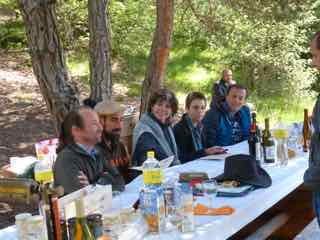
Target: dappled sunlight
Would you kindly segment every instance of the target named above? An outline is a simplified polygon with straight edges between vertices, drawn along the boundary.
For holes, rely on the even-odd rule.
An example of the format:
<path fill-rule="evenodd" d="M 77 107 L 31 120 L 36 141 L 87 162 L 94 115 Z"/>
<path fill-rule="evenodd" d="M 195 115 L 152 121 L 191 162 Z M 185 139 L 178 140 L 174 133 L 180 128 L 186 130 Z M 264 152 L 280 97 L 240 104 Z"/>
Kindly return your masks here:
<path fill-rule="evenodd" d="M 200 84 L 201 82 L 202 81 L 210 78 L 210 76 L 207 70 L 203 68 L 197 67 L 197 64 L 194 65 L 196 66 L 192 68 L 193 71 L 189 73 L 190 80 L 195 84 Z"/>

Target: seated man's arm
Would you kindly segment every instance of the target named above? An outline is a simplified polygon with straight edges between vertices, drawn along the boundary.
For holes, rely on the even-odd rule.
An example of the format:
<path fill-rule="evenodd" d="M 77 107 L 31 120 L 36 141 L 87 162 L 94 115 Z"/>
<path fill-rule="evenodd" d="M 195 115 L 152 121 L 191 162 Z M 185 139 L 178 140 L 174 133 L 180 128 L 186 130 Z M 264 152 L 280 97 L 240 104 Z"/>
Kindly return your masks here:
<path fill-rule="evenodd" d="M 83 186 L 80 181 L 79 176 L 81 171 L 80 167 L 75 159 L 70 158 L 70 155 L 67 159 L 63 154 L 62 156 L 58 156 L 54 166 L 54 181 L 56 186 L 61 185 L 64 189 L 64 194 L 67 194 L 73 192 L 82 188 Z"/>
<path fill-rule="evenodd" d="M 164 152 L 159 144 L 155 138 L 151 133 L 145 132 L 139 137 L 135 150 L 133 154 L 133 161 L 137 166 L 141 166 L 146 159 L 147 157 L 147 152 L 151 150 L 155 152 L 155 157 L 157 160 L 161 160 L 167 157 L 168 157 Z"/>
<path fill-rule="evenodd" d="M 105 185 L 107 184 L 111 184 L 114 191 L 115 190 L 122 191 L 124 190 L 125 182 L 123 177 L 118 170 L 118 169 L 110 164 L 110 161 L 103 159 L 104 164 L 104 171 L 100 176 L 99 180 L 96 182 L 99 184 Z"/>
<path fill-rule="evenodd" d="M 218 114 L 216 113 L 211 109 L 206 112 L 205 116 L 202 121 L 204 128 L 205 129 L 203 129 L 206 142 L 206 148 L 212 147 L 217 145 L 218 125 L 219 127 L 218 118 L 213 114 Z"/>

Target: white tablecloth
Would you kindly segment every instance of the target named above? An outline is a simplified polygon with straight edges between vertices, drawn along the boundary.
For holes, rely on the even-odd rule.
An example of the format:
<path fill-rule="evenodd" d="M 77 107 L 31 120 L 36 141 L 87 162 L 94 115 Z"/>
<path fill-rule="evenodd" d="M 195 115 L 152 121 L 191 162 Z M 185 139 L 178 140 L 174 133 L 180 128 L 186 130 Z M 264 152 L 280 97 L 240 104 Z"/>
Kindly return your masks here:
<path fill-rule="evenodd" d="M 264 167 L 271 177 L 273 182 L 271 187 L 264 189 L 258 189 L 243 197 L 233 198 L 229 198 L 219 197 L 214 199 L 214 207 L 218 207 L 224 205 L 229 205 L 236 209 L 235 213 L 229 216 L 195 216 L 196 230 L 193 234 L 183 234 L 176 232 L 172 232 L 155 236 L 149 236 L 148 239 L 195 239 L 199 240 L 204 239 L 226 239 L 234 234 L 247 225 L 290 193 L 294 191 L 303 181 L 303 176 L 308 164 L 308 154 L 300 153 L 295 159 L 289 160 L 288 166 L 284 167 L 275 167 L 277 166 Z M 224 160 L 197 160 L 185 164 L 167 169 L 164 174 L 166 178 L 177 176 L 180 172 L 189 171 L 203 171 L 208 173 L 209 177 L 217 176 L 223 172 L 224 164 Z M 132 206 L 132 204 L 138 197 L 139 188 L 142 186 L 142 177 L 140 176 L 126 186 L 126 190 L 121 197 L 124 206 Z M 17 239 L 15 235 L 15 227 L 11 226 L 0 231 L 0 239 L 13 240 Z M 229 147 L 229 152 L 235 153 L 248 152 L 247 144 L 245 142 L 235 146 Z"/>

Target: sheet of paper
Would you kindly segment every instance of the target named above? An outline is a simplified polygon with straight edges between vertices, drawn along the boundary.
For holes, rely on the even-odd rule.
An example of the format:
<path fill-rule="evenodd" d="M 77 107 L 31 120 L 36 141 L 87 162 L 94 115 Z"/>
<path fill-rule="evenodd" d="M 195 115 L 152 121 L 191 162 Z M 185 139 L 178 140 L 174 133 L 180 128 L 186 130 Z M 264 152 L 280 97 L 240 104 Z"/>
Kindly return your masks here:
<path fill-rule="evenodd" d="M 163 168 L 161 169 L 165 169 L 169 167 L 173 161 L 174 160 L 174 156 L 170 156 L 170 157 L 164 159 L 160 161 L 160 166 Z M 129 169 L 133 169 L 138 171 L 142 171 L 142 166 L 137 166 L 139 167 L 132 167 Z"/>
<path fill-rule="evenodd" d="M 234 154 L 226 153 L 224 154 L 220 154 L 208 155 L 200 158 L 200 160 L 223 160 L 227 157 L 232 155 Z"/>

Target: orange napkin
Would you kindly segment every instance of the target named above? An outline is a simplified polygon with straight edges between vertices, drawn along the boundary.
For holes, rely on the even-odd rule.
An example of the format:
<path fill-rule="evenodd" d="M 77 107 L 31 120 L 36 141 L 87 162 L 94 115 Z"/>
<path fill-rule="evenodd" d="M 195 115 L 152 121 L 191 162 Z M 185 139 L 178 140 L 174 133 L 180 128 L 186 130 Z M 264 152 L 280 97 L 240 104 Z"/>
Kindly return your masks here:
<path fill-rule="evenodd" d="M 229 206 L 224 206 L 217 208 L 208 208 L 207 206 L 198 203 L 194 208 L 194 214 L 197 215 L 208 215 L 212 216 L 219 215 L 231 215 L 235 210 L 235 209 Z"/>

